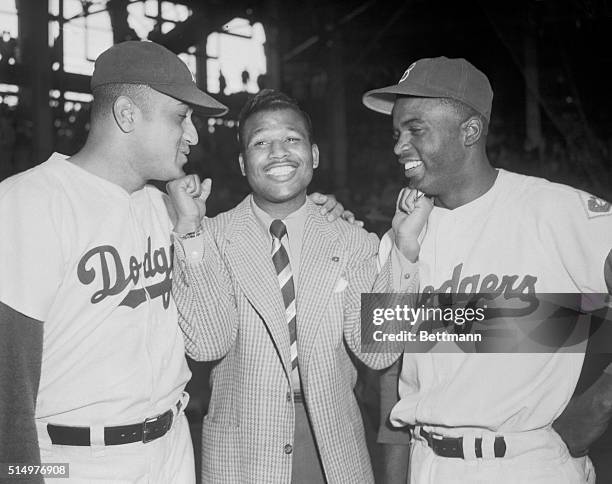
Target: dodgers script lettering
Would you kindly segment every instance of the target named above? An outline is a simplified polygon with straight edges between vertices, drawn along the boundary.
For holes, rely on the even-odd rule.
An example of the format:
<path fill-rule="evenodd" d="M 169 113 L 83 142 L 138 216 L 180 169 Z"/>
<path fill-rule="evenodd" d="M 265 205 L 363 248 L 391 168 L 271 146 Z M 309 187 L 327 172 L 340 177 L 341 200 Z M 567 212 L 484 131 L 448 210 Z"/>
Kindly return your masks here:
<path fill-rule="evenodd" d="M 146 300 L 145 290 L 152 299 L 161 296 L 164 308 L 168 308 L 170 299 L 173 256 L 173 247 L 163 247 L 153 250 L 150 236 L 147 240 L 147 250 L 140 261 L 135 255 L 130 256 L 128 264 L 128 270 L 125 269 L 118 250 L 111 245 L 103 245 L 95 247 L 86 252 L 79 262 L 77 269 L 78 280 L 85 285 L 89 285 L 97 281 L 101 287 L 92 294 L 91 301 L 94 305 L 108 297 L 122 293 L 128 285 L 137 286 L 142 273 L 146 281 L 161 273 L 165 276 L 163 281 L 137 289 L 132 289 L 120 304 L 134 308 Z"/>

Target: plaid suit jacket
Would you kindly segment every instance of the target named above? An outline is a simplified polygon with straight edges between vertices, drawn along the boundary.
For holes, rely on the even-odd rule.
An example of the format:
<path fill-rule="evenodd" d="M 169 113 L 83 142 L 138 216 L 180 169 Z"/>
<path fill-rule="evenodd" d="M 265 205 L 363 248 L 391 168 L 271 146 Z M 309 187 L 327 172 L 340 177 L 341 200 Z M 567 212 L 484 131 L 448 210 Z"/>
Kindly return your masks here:
<path fill-rule="evenodd" d="M 202 483 L 290 483 L 292 455 L 285 452 L 286 446 L 294 443 L 294 412 L 290 374 L 289 336 L 283 303 L 270 253 L 270 240 L 253 213 L 249 196 L 233 209 L 204 222 L 204 257 L 200 263 L 186 263 L 178 247 L 173 288 L 188 354 L 199 361 L 220 360 L 212 374 L 212 394 L 208 413 L 203 420 Z M 298 351 L 304 395 L 327 481 L 331 483 L 373 483 L 373 478 L 360 412 L 353 392 L 357 372 L 347 353 L 347 347 L 365 360 L 369 355 L 360 355 L 360 293 L 371 291 L 376 275 L 377 237 L 341 220 L 329 223 L 319 212 L 317 207 L 308 200 L 308 214 L 305 226 L 299 282 L 296 292 Z M 396 355 L 374 355 L 369 364 L 380 367 L 390 364 Z"/>

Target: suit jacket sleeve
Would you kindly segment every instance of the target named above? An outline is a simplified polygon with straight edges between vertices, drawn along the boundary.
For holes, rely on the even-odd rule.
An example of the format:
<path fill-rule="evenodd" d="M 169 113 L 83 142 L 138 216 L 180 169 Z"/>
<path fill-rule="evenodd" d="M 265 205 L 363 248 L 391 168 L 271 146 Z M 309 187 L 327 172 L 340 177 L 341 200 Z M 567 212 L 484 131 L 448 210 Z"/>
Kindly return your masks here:
<path fill-rule="evenodd" d="M 186 256 L 179 241 L 175 237 L 175 257 L 173 283 L 173 295 L 178 309 L 179 323 L 184 335 L 186 350 L 189 356 L 198 361 L 210 361 L 223 358 L 233 345 L 238 329 L 235 299 L 229 273 L 213 234 L 212 224 L 208 218 L 204 223 L 204 232 L 201 238 L 203 253 L 201 260 L 193 261 Z"/>

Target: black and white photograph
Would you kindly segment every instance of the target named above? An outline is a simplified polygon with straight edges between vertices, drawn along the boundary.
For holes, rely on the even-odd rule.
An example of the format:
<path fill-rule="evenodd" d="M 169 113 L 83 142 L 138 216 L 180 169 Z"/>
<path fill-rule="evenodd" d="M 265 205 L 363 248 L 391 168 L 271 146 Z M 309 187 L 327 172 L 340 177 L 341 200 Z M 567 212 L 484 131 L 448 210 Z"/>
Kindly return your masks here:
<path fill-rule="evenodd" d="M 388 0 L 0 0 L 0 484 L 611 484 L 612 478 L 612 98 L 608 93 L 612 68 L 612 0 Z"/>

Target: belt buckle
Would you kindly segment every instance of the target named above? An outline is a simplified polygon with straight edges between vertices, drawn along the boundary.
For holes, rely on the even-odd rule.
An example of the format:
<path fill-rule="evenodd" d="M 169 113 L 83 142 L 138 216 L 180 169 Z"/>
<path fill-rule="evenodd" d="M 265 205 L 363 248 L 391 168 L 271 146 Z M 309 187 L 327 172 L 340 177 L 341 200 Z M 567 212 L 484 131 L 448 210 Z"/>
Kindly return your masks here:
<path fill-rule="evenodd" d="M 142 434 L 143 436 L 142 442 L 147 443 L 152 441 L 164 435 L 168 431 L 172 424 L 173 419 L 173 415 L 172 410 L 163 414 L 159 415 L 155 417 L 147 418 L 143 423 L 143 430 Z M 168 418 L 169 422 L 166 426 L 164 422 L 164 417 L 169 414 Z"/>

